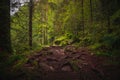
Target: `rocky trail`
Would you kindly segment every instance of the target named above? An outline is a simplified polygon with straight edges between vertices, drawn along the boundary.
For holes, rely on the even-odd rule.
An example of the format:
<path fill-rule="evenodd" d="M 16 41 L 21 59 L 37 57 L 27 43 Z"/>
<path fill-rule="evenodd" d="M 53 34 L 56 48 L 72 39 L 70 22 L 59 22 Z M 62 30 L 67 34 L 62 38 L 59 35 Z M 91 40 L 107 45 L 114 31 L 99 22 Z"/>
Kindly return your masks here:
<path fill-rule="evenodd" d="M 120 69 L 119 68 L 120 66 L 112 65 L 104 65 L 105 61 L 110 60 L 110 58 L 104 57 L 100 57 L 93 55 L 92 55 L 91 51 L 86 48 L 76 48 L 73 46 L 67 46 L 63 48 L 64 47 L 56 46 L 52 46 L 50 47 L 46 47 L 44 48 L 40 51 L 35 53 L 35 54 L 31 56 L 30 55 L 28 60 L 24 66 L 25 72 L 27 69 L 27 77 L 28 75 L 29 79 L 26 79 L 26 77 L 22 78 L 24 77 L 22 76 L 26 74 L 18 75 L 21 76 L 22 80 L 115 80 L 119 80 Z M 16 80 L 21 80 L 17 76 Z"/>

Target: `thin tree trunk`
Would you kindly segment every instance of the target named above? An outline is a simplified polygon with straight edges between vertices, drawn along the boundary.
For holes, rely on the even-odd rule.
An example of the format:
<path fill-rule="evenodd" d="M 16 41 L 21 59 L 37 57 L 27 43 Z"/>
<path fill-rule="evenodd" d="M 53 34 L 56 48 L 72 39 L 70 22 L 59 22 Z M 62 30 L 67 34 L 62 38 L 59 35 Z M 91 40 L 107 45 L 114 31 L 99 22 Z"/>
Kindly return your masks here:
<path fill-rule="evenodd" d="M 32 22 L 33 10 L 33 0 L 30 0 L 29 7 L 29 47 L 32 48 Z"/>
<path fill-rule="evenodd" d="M 45 44 L 46 46 L 48 42 L 47 41 L 48 36 L 47 31 L 47 20 L 48 22 L 47 15 L 48 7 L 48 3 L 47 3 L 45 11 L 45 20 L 46 24 L 45 29 Z"/>
<path fill-rule="evenodd" d="M 44 45 L 44 27 L 42 25 L 42 45 Z"/>
<path fill-rule="evenodd" d="M 100 11 L 101 17 L 100 15 L 101 20 L 100 18 L 101 26 L 101 30 L 103 30 L 104 26 L 104 11 L 103 13 L 104 10 L 102 4 L 102 2 L 100 2 Z"/>
<path fill-rule="evenodd" d="M 93 9 L 92 4 L 92 0 L 90 0 L 90 9 L 91 21 L 91 26 L 93 22 Z"/>
<path fill-rule="evenodd" d="M 82 19 L 82 23 L 83 33 L 83 37 L 84 35 L 84 0 L 81 0 L 81 5 L 82 11 L 81 9 Z"/>
<path fill-rule="evenodd" d="M 110 26 L 111 26 L 110 23 L 110 11 L 109 6 L 108 4 L 107 11 L 107 32 L 110 33 L 111 33 Z"/>

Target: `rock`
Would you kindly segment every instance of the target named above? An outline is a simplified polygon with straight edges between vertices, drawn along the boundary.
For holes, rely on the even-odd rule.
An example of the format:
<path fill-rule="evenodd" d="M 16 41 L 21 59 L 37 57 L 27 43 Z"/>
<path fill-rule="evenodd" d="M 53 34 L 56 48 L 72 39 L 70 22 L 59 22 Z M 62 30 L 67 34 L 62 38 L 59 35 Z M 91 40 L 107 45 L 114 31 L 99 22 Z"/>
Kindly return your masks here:
<path fill-rule="evenodd" d="M 73 71 L 71 64 L 67 63 L 63 65 L 61 69 L 63 71 Z"/>
<path fill-rule="evenodd" d="M 56 58 L 52 57 L 47 57 L 46 61 L 47 60 L 49 62 L 56 61 L 57 63 L 58 60 Z"/>
<path fill-rule="evenodd" d="M 43 63 L 39 63 L 40 68 L 41 68 L 45 71 L 54 71 L 54 68 L 53 67 L 48 65 L 49 64 Z"/>
<path fill-rule="evenodd" d="M 75 52 L 76 51 L 76 47 L 74 46 L 68 45 L 70 46 L 66 46 L 65 48 L 65 52 Z"/>
<path fill-rule="evenodd" d="M 63 66 L 61 70 L 64 71 L 72 71 L 71 67 L 67 65 L 65 66 Z"/>

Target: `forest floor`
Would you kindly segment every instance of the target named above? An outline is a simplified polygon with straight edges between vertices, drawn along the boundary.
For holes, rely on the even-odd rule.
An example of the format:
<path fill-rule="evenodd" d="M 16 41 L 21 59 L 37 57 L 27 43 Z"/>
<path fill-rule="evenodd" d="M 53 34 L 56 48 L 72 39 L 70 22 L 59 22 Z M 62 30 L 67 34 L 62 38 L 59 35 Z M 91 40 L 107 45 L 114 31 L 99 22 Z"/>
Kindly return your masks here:
<path fill-rule="evenodd" d="M 86 48 L 77 48 L 73 46 L 67 46 L 63 48 L 64 47 L 56 46 L 52 46 L 50 47 L 46 47 L 41 50 L 30 56 L 29 56 L 27 61 L 23 67 L 25 68 L 23 69 L 22 69 L 20 74 L 16 73 L 17 76 L 13 78 L 15 79 L 13 80 L 120 80 L 120 65 L 115 63 L 113 64 L 113 60 L 115 62 L 115 61 L 119 62 L 120 60 L 119 58 L 115 59 L 110 57 L 104 56 L 97 56 L 92 53 L 93 52 Z"/>

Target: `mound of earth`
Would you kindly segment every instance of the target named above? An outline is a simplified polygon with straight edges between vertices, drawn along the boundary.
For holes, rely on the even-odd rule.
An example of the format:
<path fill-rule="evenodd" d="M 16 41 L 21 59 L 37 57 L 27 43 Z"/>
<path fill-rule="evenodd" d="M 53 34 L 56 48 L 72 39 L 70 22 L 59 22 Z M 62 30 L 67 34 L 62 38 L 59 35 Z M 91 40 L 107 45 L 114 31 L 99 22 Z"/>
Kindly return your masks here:
<path fill-rule="evenodd" d="M 119 80 L 120 68 L 119 70 L 120 66 L 118 65 L 114 65 L 106 64 L 107 61 L 112 60 L 111 58 L 107 57 L 103 57 L 93 55 L 91 51 L 86 48 L 77 48 L 73 46 L 67 46 L 63 48 L 64 47 L 56 46 L 52 46 L 50 47 L 46 47 L 41 50 L 40 51 L 35 53 L 35 54 L 31 56 L 30 55 L 28 60 L 24 66 L 30 73 L 31 76 L 32 74 L 32 78 L 29 80 Z"/>

